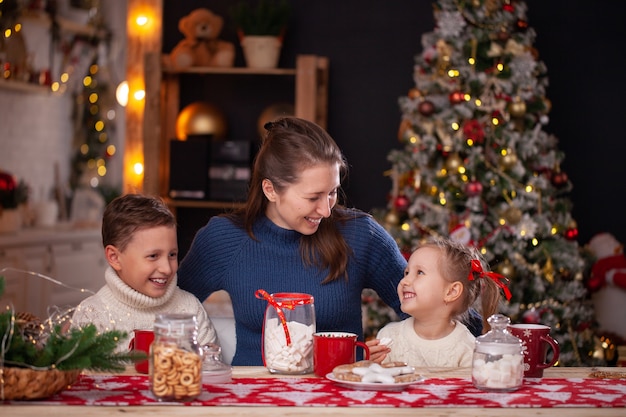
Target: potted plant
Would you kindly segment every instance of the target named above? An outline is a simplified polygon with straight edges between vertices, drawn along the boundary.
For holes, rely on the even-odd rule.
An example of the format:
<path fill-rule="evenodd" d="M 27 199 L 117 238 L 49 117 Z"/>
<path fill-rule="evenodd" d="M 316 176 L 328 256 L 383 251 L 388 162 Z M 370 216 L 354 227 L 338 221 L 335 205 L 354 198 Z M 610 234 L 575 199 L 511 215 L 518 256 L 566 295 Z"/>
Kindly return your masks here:
<path fill-rule="evenodd" d="M 285 30 L 291 14 L 291 7 L 288 0 L 260 0 L 254 7 L 248 2 L 240 2 L 231 8 L 231 16 L 236 26 L 246 62 L 249 67 L 260 68 L 273 68 L 277 66 Z"/>
<path fill-rule="evenodd" d="M 19 206 L 27 202 L 29 190 L 25 182 L 16 178 L 15 176 L 7 172 L 0 171 L 0 233 L 14 232 L 20 229 L 22 222 Z"/>

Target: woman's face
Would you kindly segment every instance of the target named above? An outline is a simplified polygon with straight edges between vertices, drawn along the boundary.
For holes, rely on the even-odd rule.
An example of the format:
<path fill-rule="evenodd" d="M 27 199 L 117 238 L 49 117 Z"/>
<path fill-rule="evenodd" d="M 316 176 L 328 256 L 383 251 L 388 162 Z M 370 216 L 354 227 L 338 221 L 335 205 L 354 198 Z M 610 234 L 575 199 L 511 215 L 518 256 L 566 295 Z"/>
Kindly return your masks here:
<path fill-rule="evenodd" d="M 286 187 L 282 192 L 278 193 L 270 180 L 263 180 L 263 190 L 269 202 L 266 212 L 267 217 L 278 226 L 285 229 L 297 231 L 305 235 L 310 235 L 316 232 L 322 219 L 330 216 L 332 209 L 337 201 L 337 192 L 340 186 L 340 169 L 339 164 L 321 164 L 304 169 L 301 173 L 298 181 Z"/>

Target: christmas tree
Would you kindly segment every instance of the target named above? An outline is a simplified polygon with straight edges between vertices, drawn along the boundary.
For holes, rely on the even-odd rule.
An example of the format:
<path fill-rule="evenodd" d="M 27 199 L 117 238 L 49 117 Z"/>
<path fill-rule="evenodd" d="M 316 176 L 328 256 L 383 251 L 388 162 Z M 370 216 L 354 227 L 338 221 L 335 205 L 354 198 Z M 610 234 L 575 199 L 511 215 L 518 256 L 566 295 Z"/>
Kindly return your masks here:
<path fill-rule="evenodd" d="M 589 267 L 577 242 L 577 225 L 571 214 L 572 207 L 567 195 L 573 185 L 560 167 L 564 156 L 558 148 L 558 139 L 544 130 L 549 121 L 550 101 L 546 96 L 547 70 L 533 45 L 536 34 L 527 21 L 525 2 L 513 0 L 440 0 L 434 2 L 435 30 L 422 36 L 422 52 L 417 56 L 414 71 L 415 86 L 399 102 L 402 114 L 398 138 L 405 146 L 390 152 L 392 188 L 388 206 L 380 219 L 396 239 L 404 253 L 409 254 L 419 242 L 431 236 L 447 236 L 477 247 L 494 270 L 508 277 L 512 298 L 501 307 L 513 322 L 540 323 L 550 326 L 561 347 L 560 365 L 587 365 L 595 361 L 594 312 L 583 281 Z"/>

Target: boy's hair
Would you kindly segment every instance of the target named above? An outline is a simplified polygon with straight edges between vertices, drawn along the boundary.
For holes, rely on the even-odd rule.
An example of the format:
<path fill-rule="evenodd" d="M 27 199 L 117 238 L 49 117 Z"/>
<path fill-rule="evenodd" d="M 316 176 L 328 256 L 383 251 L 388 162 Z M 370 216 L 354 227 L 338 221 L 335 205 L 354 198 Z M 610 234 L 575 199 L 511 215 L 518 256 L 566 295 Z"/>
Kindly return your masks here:
<path fill-rule="evenodd" d="M 468 311 L 480 297 L 481 303 L 480 310 L 483 322 L 483 332 L 489 331 L 490 327 L 487 321 L 488 317 L 496 313 L 501 299 L 500 288 L 496 281 L 488 276 L 474 272 L 471 261 L 478 261 L 485 273 L 489 271 L 488 265 L 476 248 L 449 239 L 439 238 L 430 240 L 419 246 L 436 248 L 441 250 L 443 256 L 440 258 L 439 269 L 444 279 L 450 282 L 461 282 L 464 288 L 459 310 L 455 312 L 460 320 L 466 322 L 468 318 Z"/>
<path fill-rule="evenodd" d="M 135 232 L 142 229 L 164 226 L 176 227 L 176 219 L 163 200 L 157 197 L 147 196 L 136 194 L 127 194 L 116 198 L 108 204 L 104 211 L 102 223 L 102 238 L 103 246 L 111 245 L 123 252 L 131 240 Z"/>

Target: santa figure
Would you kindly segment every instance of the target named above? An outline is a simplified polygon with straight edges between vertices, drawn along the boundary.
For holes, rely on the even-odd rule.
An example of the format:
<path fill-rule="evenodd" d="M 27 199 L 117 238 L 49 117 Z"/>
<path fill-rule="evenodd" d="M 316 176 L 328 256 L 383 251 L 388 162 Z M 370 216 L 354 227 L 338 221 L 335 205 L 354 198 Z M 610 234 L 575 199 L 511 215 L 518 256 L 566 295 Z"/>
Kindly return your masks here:
<path fill-rule="evenodd" d="M 589 249 L 596 259 L 595 263 L 592 267 L 590 279 L 587 286 L 592 293 L 596 318 L 602 330 L 611 332 L 626 339 L 626 259 L 623 252 L 623 246 L 615 237 L 608 233 L 601 233 L 594 236 L 587 245 Z"/>
<path fill-rule="evenodd" d="M 626 289 L 626 257 L 623 252 L 623 245 L 615 239 L 615 237 L 608 233 L 601 233 L 594 236 L 589 242 L 588 247 L 595 257 L 596 261 L 592 267 L 590 279 L 588 285 L 590 290 L 595 291 L 605 286 L 614 286 L 622 289 Z"/>

